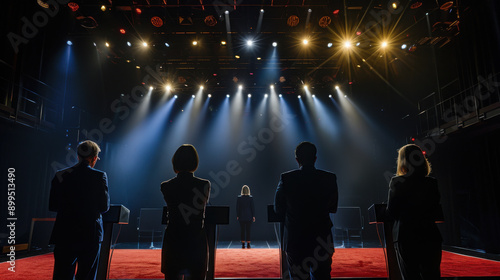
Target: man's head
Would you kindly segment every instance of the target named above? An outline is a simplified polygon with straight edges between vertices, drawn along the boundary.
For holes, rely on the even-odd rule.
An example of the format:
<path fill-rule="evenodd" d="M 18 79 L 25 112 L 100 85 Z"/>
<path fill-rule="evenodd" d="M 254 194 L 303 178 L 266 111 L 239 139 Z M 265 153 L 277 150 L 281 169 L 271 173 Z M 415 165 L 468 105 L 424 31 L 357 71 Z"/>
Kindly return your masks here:
<path fill-rule="evenodd" d="M 296 159 L 300 166 L 310 165 L 314 165 L 315 162 L 317 157 L 316 156 L 317 150 L 315 145 L 310 142 L 304 141 L 305 142 L 302 142 L 296 147 L 295 151 L 295 155 Z"/>
<path fill-rule="evenodd" d="M 88 162 L 91 167 L 94 167 L 96 162 L 99 158 L 98 159 L 98 154 L 101 150 L 98 145 L 98 144 L 92 141 L 88 140 L 82 142 L 80 142 L 77 148 L 77 151 L 79 162 L 85 161 Z"/>

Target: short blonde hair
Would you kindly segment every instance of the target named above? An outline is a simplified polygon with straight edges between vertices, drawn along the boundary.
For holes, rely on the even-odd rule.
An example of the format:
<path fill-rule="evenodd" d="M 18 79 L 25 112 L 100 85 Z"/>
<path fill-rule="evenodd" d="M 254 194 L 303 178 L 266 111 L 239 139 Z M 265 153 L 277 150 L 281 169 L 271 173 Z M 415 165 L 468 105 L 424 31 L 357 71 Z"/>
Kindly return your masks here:
<path fill-rule="evenodd" d="M 250 188 L 246 185 L 244 185 L 241 190 L 241 195 L 251 195 L 250 190 Z"/>
<path fill-rule="evenodd" d="M 425 154 L 420 147 L 414 144 L 408 144 L 398 149 L 397 169 L 397 173 L 396 175 L 400 176 L 407 175 L 428 176 L 431 172 L 431 166 L 430 162 L 426 158 Z"/>

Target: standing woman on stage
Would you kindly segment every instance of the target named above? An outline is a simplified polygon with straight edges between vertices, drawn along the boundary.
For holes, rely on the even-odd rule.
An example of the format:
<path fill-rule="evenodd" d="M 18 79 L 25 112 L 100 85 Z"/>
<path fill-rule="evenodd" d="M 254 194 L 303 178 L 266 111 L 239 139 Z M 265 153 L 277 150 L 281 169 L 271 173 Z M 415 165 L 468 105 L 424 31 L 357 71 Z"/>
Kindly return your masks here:
<path fill-rule="evenodd" d="M 205 279 L 207 270 L 208 250 L 208 246 L 206 234 L 204 228 L 205 207 L 209 199 L 210 187 L 210 181 L 195 177 L 193 173 L 198 168 L 199 160 L 198 154 L 194 146 L 188 144 L 184 144 L 178 148 L 172 158 L 172 162 L 174 171 L 177 175 L 173 178 L 161 184 L 161 191 L 167 204 L 168 214 L 168 222 L 164 237 L 162 249 L 162 255 L 161 270 L 165 275 L 166 280 L 184 279 L 187 280 L 201 280 Z"/>
<path fill-rule="evenodd" d="M 442 238 L 435 222 L 437 213 L 441 211 L 440 196 L 436 179 L 428 176 L 431 171 L 431 166 L 420 147 L 413 144 L 408 144 L 399 149 L 397 163 L 397 176 L 393 177 L 390 183 L 387 208 L 389 216 L 394 219 L 393 236 L 394 245 L 399 266 L 403 279 L 440 279 L 441 248 Z"/>
<path fill-rule="evenodd" d="M 250 233 L 252 222 L 255 222 L 255 210 L 253 198 L 250 193 L 250 188 L 246 185 L 244 185 L 241 190 L 241 195 L 238 196 L 236 210 L 237 208 L 237 219 L 240 223 L 242 248 L 245 248 L 245 240 L 247 244 L 247 248 L 251 248 L 250 242 L 251 232 Z"/>

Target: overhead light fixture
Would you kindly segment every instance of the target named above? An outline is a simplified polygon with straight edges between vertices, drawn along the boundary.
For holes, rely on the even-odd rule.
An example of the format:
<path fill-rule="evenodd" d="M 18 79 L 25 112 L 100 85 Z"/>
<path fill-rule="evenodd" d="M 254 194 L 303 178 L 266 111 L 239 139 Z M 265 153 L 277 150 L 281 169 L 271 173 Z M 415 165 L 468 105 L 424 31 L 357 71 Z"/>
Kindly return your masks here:
<path fill-rule="evenodd" d="M 226 98 L 229 98 L 231 96 L 228 94 L 227 93 Z"/>
<path fill-rule="evenodd" d="M 127 46 L 131 47 L 132 46 L 131 42 L 127 41 Z"/>
<path fill-rule="evenodd" d="M 168 47 L 170 47 L 169 43 L 165 42 L 165 46 Z"/>
<path fill-rule="evenodd" d="M 146 42 L 144 42 L 142 43 L 143 47 L 147 47 L 148 45 L 148 43 Z"/>
<path fill-rule="evenodd" d="M 241 57 L 239 55 L 235 55 L 235 58 L 238 59 Z"/>
<path fill-rule="evenodd" d="M 198 45 L 198 41 L 193 41 L 192 44 L 193 45 L 195 46 Z"/>
<path fill-rule="evenodd" d="M 160 17 L 156 16 L 153 16 L 151 19 L 151 24 L 156 27 L 158 28 L 162 26 L 163 26 L 164 22 L 163 21 Z"/>
<path fill-rule="evenodd" d="M 137 8 L 136 7 L 135 12 L 140 15 L 142 12 L 143 11 L 139 8 Z"/>
<path fill-rule="evenodd" d="M 381 44 L 382 49 L 383 48 L 386 48 L 388 45 L 389 44 L 385 41 L 384 40 Z"/>
<path fill-rule="evenodd" d="M 126 34 L 126 30 L 122 28 L 118 30 L 120 31 L 119 32 L 122 34 Z"/>
<path fill-rule="evenodd" d="M 149 90 L 153 90 L 153 86 L 151 86 L 150 85 Z"/>
<path fill-rule="evenodd" d="M 280 99 L 282 96 L 282 94 L 279 94 Z"/>
<path fill-rule="evenodd" d="M 306 39 L 303 39 L 302 43 L 305 45 L 306 45 L 310 42 Z"/>
<path fill-rule="evenodd" d="M 226 41 L 221 41 L 221 45 L 225 46 L 227 43 Z"/>
<path fill-rule="evenodd" d="M 100 9 L 101 9 L 101 11 L 105 12 L 107 8 L 105 5 L 102 5 Z"/>
<path fill-rule="evenodd" d="M 247 42 L 247 46 L 252 46 L 253 45 L 253 41 L 251 40 L 247 40 L 246 44 Z"/>
<path fill-rule="evenodd" d="M 331 48 L 333 45 L 333 43 L 329 42 L 327 45 L 328 48 Z"/>
<path fill-rule="evenodd" d="M 179 97 L 176 95 L 174 95 L 174 98 L 177 99 Z"/>
<path fill-rule="evenodd" d="M 260 57 L 255 58 L 258 60 L 259 60 L 263 59 Z"/>
<path fill-rule="evenodd" d="M 110 45 L 107 41 L 105 44 L 106 47 L 110 47 Z"/>
<path fill-rule="evenodd" d="M 401 46 L 401 50 L 402 48 L 403 50 L 407 48 L 407 45 L 406 44 L 402 44 Z"/>
<path fill-rule="evenodd" d="M 277 42 L 273 42 L 272 45 L 273 47 L 277 47 L 278 43 L 277 45 Z"/>
<path fill-rule="evenodd" d="M 74 45 L 73 44 L 71 40 L 68 40 L 67 43 L 67 45 L 72 46 L 70 45 Z"/>
<path fill-rule="evenodd" d="M 211 98 L 213 96 L 210 94 L 208 94 L 208 98 Z"/>
<path fill-rule="evenodd" d="M 266 98 L 268 98 L 268 94 L 267 93 L 263 96 Z"/>
<path fill-rule="evenodd" d="M 263 13 L 264 13 L 264 9 L 261 9 L 260 12 Z"/>
<path fill-rule="evenodd" d="M 250 94 L 246 95 L 249 97 L 247 98 L 251 98 L 252 95 Z"/>
<path fill-rule="evenodd" d="M 345 41 L 344 44 L 345 49 L 346 48 L 350 48 L 351 46 L 351 42 L 349 41 Z"/>
<path fill-rule="evenodd" d="M 227 11 L 226 9 L 225 14 L 228 15 L 229 13 L 228 9 Z"/>

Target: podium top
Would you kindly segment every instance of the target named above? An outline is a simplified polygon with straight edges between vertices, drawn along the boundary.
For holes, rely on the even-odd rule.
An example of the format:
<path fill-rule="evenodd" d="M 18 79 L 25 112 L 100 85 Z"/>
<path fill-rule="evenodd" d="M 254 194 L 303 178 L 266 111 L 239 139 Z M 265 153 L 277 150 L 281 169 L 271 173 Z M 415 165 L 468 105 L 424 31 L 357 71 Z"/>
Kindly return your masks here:
<path fill-rule="evenodd" d="M 107 223 L 128 224 L 129 222 L 130 210 L 124 206 L 120 205 L 112 204 L 109 209 L 106 213 L 102 214 L 103 222 Z"/>

